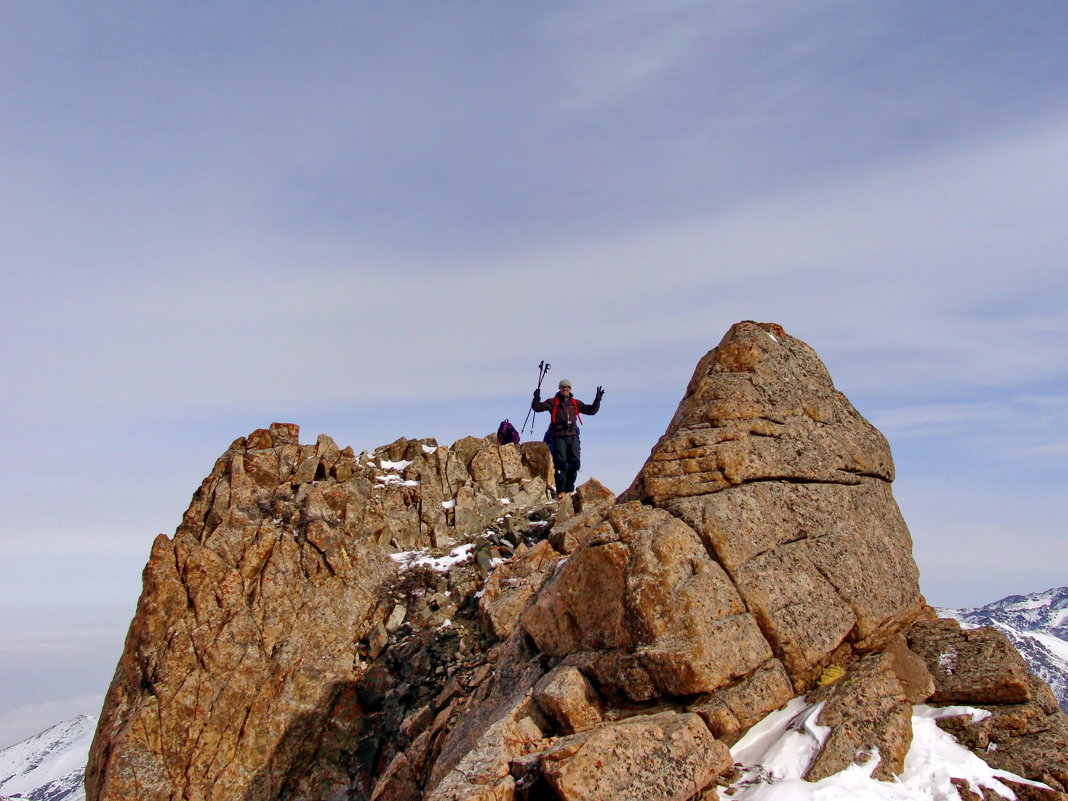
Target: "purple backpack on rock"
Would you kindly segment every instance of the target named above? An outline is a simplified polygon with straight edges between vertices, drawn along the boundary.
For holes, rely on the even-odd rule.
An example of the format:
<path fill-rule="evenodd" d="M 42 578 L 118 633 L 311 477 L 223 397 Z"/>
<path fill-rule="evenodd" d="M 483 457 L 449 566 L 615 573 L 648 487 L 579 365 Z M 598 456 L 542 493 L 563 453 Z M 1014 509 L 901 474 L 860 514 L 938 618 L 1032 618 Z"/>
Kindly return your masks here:
<path fill-rule="evenodd" d="M 510 420 L 506 419 L 500 423 L 497 432 L 497 440 L 499 445 L 511 444 L 520 445 L 520 437 L 519 433 L 509 421 Z"/>

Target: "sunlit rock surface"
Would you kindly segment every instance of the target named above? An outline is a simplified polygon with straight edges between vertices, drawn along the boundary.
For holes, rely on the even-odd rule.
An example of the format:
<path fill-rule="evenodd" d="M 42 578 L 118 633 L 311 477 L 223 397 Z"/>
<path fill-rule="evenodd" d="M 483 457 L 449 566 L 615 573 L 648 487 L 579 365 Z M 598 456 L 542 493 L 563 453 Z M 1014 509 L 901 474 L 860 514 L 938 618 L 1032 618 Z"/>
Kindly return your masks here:
<path fill-rule="evenodd" d="M 887 442 L 837 390 L 815 352 L 776 325 L 742 322 L 700 361 L 674 417 L 632 485 L 618 500 L 593 479 L 558 502 L 547 495 L 552 460 L 542 442 L 501 447 L 491 438 L 465 438 L 445 449 L 431 440 L 403 440 L 359 456 L 325 438 L 302 446 L 295 426 L 276 424 L 233 443 L 201 487 L 173 538 L 158 537 L 145 571 L 144 590 L 96 733 L 86 778 L 89 799 L 375 799 L 379 801 L 505 801 L 716 798 L 716 787 L 737 780 L 728 749 L 762 718 L 805 694 L 813 740 L 797 776 L 824 781 L 877 753 L 876 779 L 902 774 L 916 724 L 912 703 L 969 703 L 990 710 L 986 719 L 948 715 L 941 721 L 979 754 L 1058 794 L 1064 790 L 1068 735 L 1055 700 L 996 632 L 962 633 L 923 603 L 908 531 L 891 493 L 894 467 Z"/>

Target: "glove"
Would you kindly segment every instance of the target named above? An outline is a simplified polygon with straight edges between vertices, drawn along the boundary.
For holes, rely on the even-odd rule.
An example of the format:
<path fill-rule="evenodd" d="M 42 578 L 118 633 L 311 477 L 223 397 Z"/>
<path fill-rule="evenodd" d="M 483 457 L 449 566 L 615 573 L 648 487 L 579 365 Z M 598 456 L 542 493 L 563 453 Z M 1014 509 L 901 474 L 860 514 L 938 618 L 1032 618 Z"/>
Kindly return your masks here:
<path fill-rule="evenodd" d="M 536 389 L 533 394 L 533 400 L 536 402 L 540 402 L 541 397 L 540 396 L 540 389 Z"/>
<path fill-rule="evenodd" d="M 601 386 L 597 386 L 596 392 L 595 401 L 598 402 L 600 401 L 604 394 L 604 390 Z"/>

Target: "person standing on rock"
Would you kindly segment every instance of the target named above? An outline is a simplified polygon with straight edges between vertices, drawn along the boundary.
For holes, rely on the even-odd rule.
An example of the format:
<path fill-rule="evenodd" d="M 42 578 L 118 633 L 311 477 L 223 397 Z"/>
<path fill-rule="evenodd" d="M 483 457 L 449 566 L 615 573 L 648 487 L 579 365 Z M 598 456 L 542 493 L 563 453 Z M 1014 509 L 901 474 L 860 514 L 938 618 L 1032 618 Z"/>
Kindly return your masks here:
<path fill-rule="evenodd" d="M 540 388 L 534 391 L 531 409 L 535 412 L 550 411 L 551 419 L 548 435 L 554 461 L 556 489 L 558 493 L 573 492 L 580 465 L 580 451 L 579 428 L 582 414 L 595 415 L 599 410 L 604 391 L 602 387 L 597 386 L 594 404 L 585 404 L 571 395 L 571 381 L 563 378 L 559 383 L 559 390 L 553 398 L 543 402 L 540 396 Z"/>

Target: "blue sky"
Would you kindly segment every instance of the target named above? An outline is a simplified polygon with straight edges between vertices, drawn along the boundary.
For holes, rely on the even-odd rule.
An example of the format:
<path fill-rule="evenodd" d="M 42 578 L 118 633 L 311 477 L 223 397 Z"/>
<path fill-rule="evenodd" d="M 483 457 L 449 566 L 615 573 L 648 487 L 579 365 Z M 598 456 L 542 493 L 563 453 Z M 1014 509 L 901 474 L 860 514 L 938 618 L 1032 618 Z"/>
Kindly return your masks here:
<path fill-rule="evenodd" d="M 585 473 L 623 490 L 668 422 L 696 362 L 737 319 L 774 320 L 818 350 L 843 393 L 890 438 L 899 471 L 894 491 L 914 537 L 923 590 L 933 604 L 966 606 L 1065 584 L 1068 457 L 1068 269 L 1068 9 L 1062 3 L 954 2 L 616 2 L 502 3 L 7 3 L 0 14 L 0 233 L 3 392 L 0 427 L 5 513 L 0 522 L 0 746 L 78 711 L 95 712 L 118 657 L 153 534 L 172 532 L 199 481 L 231 440 L 276 420 L 300 423 L 304 442 L 323 432 L 359 450 L 406 436 L 436 436 L 442 443 L 522 418 L 542 358 L 584 398 L 605 385 L 604 411 L 584 428 Z"/>

